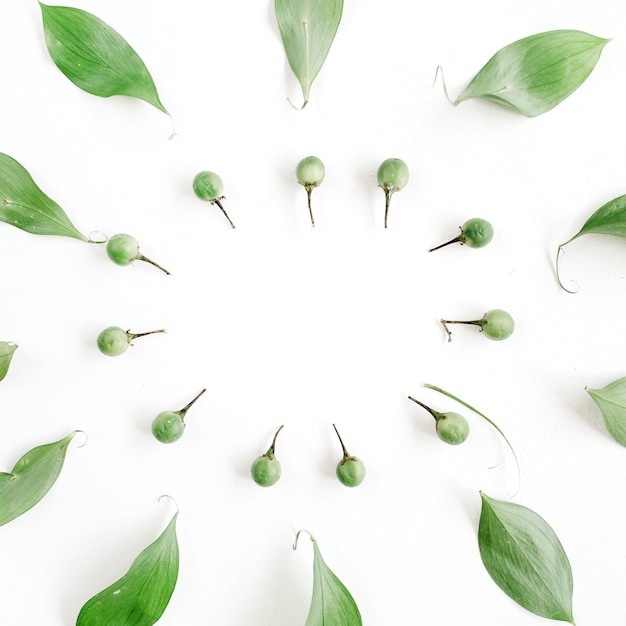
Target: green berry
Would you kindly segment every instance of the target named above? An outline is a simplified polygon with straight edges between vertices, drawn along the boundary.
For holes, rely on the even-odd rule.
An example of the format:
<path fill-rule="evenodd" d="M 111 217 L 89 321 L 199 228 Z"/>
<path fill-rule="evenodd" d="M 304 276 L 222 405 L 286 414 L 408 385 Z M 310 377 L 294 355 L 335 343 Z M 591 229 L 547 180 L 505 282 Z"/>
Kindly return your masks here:
<path fill-rule="evenodd" d="M 355 487 L 361 484 L 364 479 L 366 471 L 364 463 L 359 459 L 349 454 L 347 451 L 335 424 L 332 425 L 339 439 L 343 452 L 343 457 L 337 465 L 336 470 L 337 477 L 342 484 L 349 487 Z"/>
<path fill-rule="evenodd" d="M 408 182 L 409 178 L 409 171 L 405 162 L 397 158 L 390 158 L 382 162 L 378 169 L 377 174 L 378 185 L 382 188 L 385 194 L 385 214 L 384 225 L 387 229 L 387 218 L 391 196 L 397 191 L 402 190 Z"/>
<path fill-rule="evenodd" d="M 442 413 L 434 410 L 421 402 L 410 396 L 409 399 L 416 403 L 429 412 L 435 420 L 436 424 L 436 432 L 440 439 L 446 443 L 453 445 L 457 445 L 463 443 L 467 438 L 469 434 L 469 425 L 465 417 L 457 413 L 453 412 Z"/>
<path fill-rule="evenodd" d="M 445 442 L 452 445 L 457 445 L 462 443 L 466 440 L 469 433 L 469 425 L 465 417 L 457 413 L 451 412 L 441 414 L 436 420 L 436 432 L 440 439 Z"/>
<path fill-rule="evenodd" d="M 106 248 L 107 254 L 113 262 L 121 266 L 127 266 L 137 259 L 151 264 L 160 269 L 167 274 L 171 273 L 139 252 L 139 245 L 137 240 L 132 236 L 125 234 L 117 234 L 108 240 Z"/>
<path fill-rule="evenodd" d="M 97 338 L 97 345 L 101 353 L 108 356 L 117 356 L 125 352 L 134 339 L 151 334 L 166 332 L 163 329 L 141 333 L 132 333 L 116 326 L 111 326 L 102 331 Z"/>
<path fill-rule="evenodd" d="M 222 180 L 216 173 L 209 171 L 202 171 L 196 175 L 193 181 L 193 189 L 197 197 L 202 200 L 207 201 L 218 206 L 232 227 L 235 228 L 235 226 L 226 212 L 221 202 L 224 198 L 222 194 L 223 190 L 223 184 Z"/>
<path fill-rule="evenodd" d="M 483 317 L 481 321 L 481 327 L 484 334 L 487 338 L 494 340 L 503 340 L 511 336 L 514 330 L 514 321 L 510 314 L 505 311 L 499 309 L 495 309 L 487 312 Z"/>
<path fill-rule="evenodd" d="M 182 436 L 185 430 L 186 425 L 184 420 L 187 412 L 190 408 L 207 389 L 203 389 L 200 393 L 195 396 L 187 405 L 178 411 L 172 411 L 170 410 L 159 413 L 153 421 L 152 426 L 152 433 L 157 440 L 163 443 L 172 443 L 179 440 Z"/>
<path fill-rule="evenodd" d="M 495 341 L 503 340 L 511 336 L 514 330 L 514 321 L 510 314 L 505 311 L 498 309 L 487 311 L 482 319 L 469 321 L 453 320 L 440 320 L 448 336 L 448 341 L 451 341 L 451 332 L 448 328 L 448 324 L 462 324 L 479 326 L 485 337 Z"/>
<path fill-rule="evenodd" d="M 258 458 L 252 463 L 251 470 L 251 475 L 254 481 L 260 486 L 267 487 L 274 485 L 280 479 L 282 471 L 281 464 L 275 456 L 275 451 L 276 439 L 283 426 L 282 424 L 276 432 L 271 445 L 267 452 Z"/>
<path fill-rule="evenodd" d="M 473 248 L 480 248 L 485 246 L 492 240 L 494 232 L 492 225 L 486 220 L 479 218 L 472 218 L 465 222 L 461 228 L 461 242 Z"/>
<path fill-rule="evenodd" d="M 480 248 L 485 246 L 492 240 L 494 232 L 491 224 L 486 220 L 479 218 L 471 218 L 464 223 L 460 230 L 460 235 L 448 241 L 429 250 L 431 252 L 457 242 L 473 248 Z"/>
<path fill-rule="evenodd" d="M 323 182 L 325 175 L 325 167 L 321 160 L 317 157 L 313 156 L 309 156 L 301 160 L 298 164 L 296 170 L 296 176 L 298 183 L 304 186 L 307 193 L 308 207 L 313 228 L 315 225 L 311 205 L 311 196 L 312 190 Z"/>

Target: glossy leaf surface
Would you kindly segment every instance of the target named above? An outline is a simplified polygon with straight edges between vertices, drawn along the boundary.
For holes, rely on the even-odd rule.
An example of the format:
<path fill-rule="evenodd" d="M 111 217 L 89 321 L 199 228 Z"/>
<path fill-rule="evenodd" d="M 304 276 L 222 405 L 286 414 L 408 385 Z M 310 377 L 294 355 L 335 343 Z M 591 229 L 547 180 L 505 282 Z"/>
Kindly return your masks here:
<path fill-rule="evenodd" d="M 573 580 L 569 561 L 558 538 L 550 526 L 538 515 L 529 509 L 518 504 L 492 499 L 481 493 L 482 505 L 478 534 L 480 554 L 488 573 L 503 591 L 524 608 L 543 617 L 574 623 L 572 613 Z"/>
<path fill-rule="evenodd" d="M 592 214 L 577 233 L 558 248 L 556 265 L 557 275 L 560 286 L 568 292 L 573 293 L 573 291 L 566 289 L 560 281 L 559 272 L 559 263 L 560 255 L 564 246 L 584 235 L 589 234 L 604 234 L 622 237 L 626 237 L 626 194 L 615 198 L 605 204 Z"/>
<path fill-rule="evenodd" d="M 40 3 L 47 48 L 54 63 L 75 85 L 87 92 L 102 97 L 122 95 L 138 98 L 147 102 L 163 112 L 167 113 L 159 98 L 155 84 L 143 61 L 122 36 L 95 15 L 76 8 L 59 6 L 50 6 Z"/>
<path fill-rule="evenodd" d="M 305 626 L 362 626 L 362 619 L 358 608 L 351 594 L 343 584 L 325 563 L 319 550 L 316 538 L 310 536 L 314 549 L 314 578 L 312 600 Z"/>
<path fill-rule="evenodd" d="M 13 355 L 18 346 L 16 344 L 9 342 L 0 342 L 0 381 L 4 379 L 7 374 Z"/>
<path fill-rule="evenodd" d="M 0 220 L 33 234 L 66 236 L 88 241 L 88 239 L 77 230 L 59 205 L 41 191 L 25 168 L 10 156 L 0 153 Z"/>
<path fill-rule="evenodd" d="M 17 462 L 10 473 L 0 472 L 0 526 L 13 520 L 33 507 L 45 496 L 56 481 L 63 466 L 68 446 L 77 432 L 75 430 L 62 440 L 34 448 L 22 456 Z"/>
<path fill-rule="evenodd" d="M 303 108 L 308 103 L 310 87 L 324 64 L 340 23 L 343 9 L 343 0 L 275 0 L 275 11 L 283 44 L 289 64 L 301 87 L 304 100 Z"/>
<path fill-rule="evenodd" d="M 89 600 L 82 608 L 77 619 L 76 626 L 152 626 L 160 619 L 168 604 L 176 584 L 179 566 L 179 553 L 176 532 L 176 522 L 178 514 L 177 512 L 160 536 L 137 556 L 124 576 Z"/>
<path fill-rule="evenodd" d="M 521 39 L 499 50 L 476 75 L 455 101 L 455 105 L 471 98 L 484 98 L 512 107 L 530 118 L 549 111 L 574 92 L 586 79 L 594 68 L 604 47 L 609 41 L 578 30 L 555 30 L 534 35 Z"/>
<path fill-rule="evenodd" d="M 610 435 L 621 445 L 626 446 L 626 377 L 617 380 L 600 389 L 592 389 L 586 388 L 586 390 L 596 403 L 600 409 L 602 413 L 606 427 Z"/>

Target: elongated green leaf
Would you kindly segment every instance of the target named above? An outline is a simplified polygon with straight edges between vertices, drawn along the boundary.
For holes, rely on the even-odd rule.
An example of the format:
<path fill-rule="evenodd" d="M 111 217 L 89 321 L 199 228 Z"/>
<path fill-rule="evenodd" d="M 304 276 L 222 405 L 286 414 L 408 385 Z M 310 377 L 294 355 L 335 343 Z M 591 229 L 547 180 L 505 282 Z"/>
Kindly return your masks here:
<path fill-rule="evenodd" d="M 14 353 L 18 346 L 14 343 L 8 342 L 0 342 L 0 381 L 4 379 L 7 373 Z"/>
<path fill-rule="evenodd" d="M 622 237 L 626 237 L 626 194 L 615 198 L 605 204 L 592 214 L 579 231 L 572 237 L 564 243 L 559 246 L 557 253 L 556 267 L 557 277 L 560 286 L 571 294 L 575 292 L 565 288 L 560 279 L 559 270 L 559 263 L 560 257 L 563 247 L 580 237 L 587 234 L 604 234 Z"/>
<path fill-rule="evenodd" d="M 60 473 L 64 463 L 67 448 L 77 431 L 73 431 L 65 438 L 56 442 L 36 447 L 25 454 L 19 459 L 10 473 L 0 473 L 0 526 L 10 522 L 30 509 L 35 505 L 45 496 L 56 481 Z"/>
<path fill-rule="evenodd" d="M 358 608 L 351 594 L 343 584 L 325 563 L 319 550 L 316 539 L 310 534 L 314 549 L 314 578 L 312 599 L 310 609 L 305 626 L 362 626 L 362 619 Z M 295 549 L 297 542 L 300 531 L 296 537 Z"/>
<path fill-rule="evenodd" d="M 275 11 L 283 44 L 289 64 L 301 87 L 304 100 L 302 108 L 307 105 L 311 86 L 322 67 L 335 37 L 341 19 L 343 8 L 343 0 L 275 0 Z"/>
<path fill-rule="evenodd" d="M 621 445 L 626 446 L 626 376 L 609 384 L 601 389 L 594 389 L 586 388 L 586 390 L 596 403 L 602 412 L 605 424 L 610 435 Z"/>
<path fill-rule="evenodd" d="M 499 50 L 475 76 L 453 104 L 472 98 L 482 98 L 492 100 L 512 107 L 528 117 L 533 117 L 549 111 L 574 92 L 586 79 L 594 68 L 604 46 L 611 40 L 599 38 L 584 32 L 575 30 L 555 30 L 534 35 L 521 39 Z"/>
<path fill-rule="evenodd" d="M 478 532 L 478 540 L 481 557 L 488 572 L 501 589 L 520 605 L 531 612 L 544 617 L 573 623 L 572 608 L 573 582 L 570 563 L 558 538 L 550 526 L 537 514 L 523 506 L 490 498 L 481 492 L 482 506 Z"/>
<path fill-rule="evenodd" d="M 0 220 L 33 234 L 66 236 L 88 241 L 88 239 L 77 230 L 61 207 L 41 191 L 25 168 L 14 159 L 6 154 L 0 153 Z"/>
<path fill-rule="evenodd" d="M 168 604 L 176 584 L 179 566 L 179 553 L 176 532 L 176 522 L 178 514 L 177 512 L 160 536 L 137 556 L 124 576 L 89 600 L 82 608 L 77 619 L 76 626 L 152 626 L 160 619 Z"/>
<path fill-rule="evenodd" d="M 52 59 L 59 69 L 76 85 L 88 93 L 103 97 L 122 95 L 138 98 L 147 102 L 163 112 L 167 113 L 159 98 L 155 84 L 144 63 L 132 47 L 113 29 L 99 18 L 85 11 L 75 8 L 59 6 L 48 6 L 40 2 L 47 47 Z"/>

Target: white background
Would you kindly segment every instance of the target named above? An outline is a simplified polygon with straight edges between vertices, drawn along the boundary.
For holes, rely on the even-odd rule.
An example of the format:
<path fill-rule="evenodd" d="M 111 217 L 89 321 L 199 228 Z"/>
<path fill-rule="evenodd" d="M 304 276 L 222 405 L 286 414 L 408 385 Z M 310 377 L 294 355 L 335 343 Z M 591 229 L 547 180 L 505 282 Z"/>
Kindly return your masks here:
<path fill-rule="evenodd" d="M 494 584 L 481 563 L 476 540 L 481 491 L 509 500 L 517 487 L 515 467 L 498 436 L 478 418 L 422 384 L 438 384 L 480 409 L 500 425 L 518 452 L 522 486 L 513 499 L 542 515 L 556 531 L 569 555 L 574 575 L 574 615 L 579 626 L 623 623 L 626 564 L 624 484 L 626 452 L 607 435 L 599 412 L 584 390 L 626 375 L 624 240 L 590 235 L 570 245 L 562 260 L 563 279 L 578 281 L 580 293 L 570 296 L 557 287 L 553 267 L 555 252 L 600 205 L 626 191 L 626 13 L 615 0 L 519 3 L 442 1 L 425 6 L 401 0 L 347 2 L 339 32 L 305 110 L 295 111 L 285 98 L 302 98 L 281 46 L 271 2 L 227 2 L 94 0 L 80 3 L 125 36 L 146 62 L 180 134 L 170 142 L 170 119 L 140 100 L 99 98 L 80 91 L 57 70 L 46 52 L 38 3 L 6 0 L 0 6 L 0 150 L 18 160 L 82 232 L 129 233 L 140 239 L 142 252 L 171 270 L 169 278 L 145 263 L 122 269 L 108 261 L 103 247 L 57 237 L 37 237 L 0 223 L 1 339 L 20 344 L 7 377 L 0 385 L 0 465 L 5 472 L 29 449 L 81 428 L 89 435 L 86 447 L 72 442 L 60 479 L 37 507 L 0 529 L 0 623 L 70 626 L 86 600 L 124 574 L 134 557 L 158 536 L 175 510 L 158 496 L 172 495 L 179 505 L 180 576 L 160 625 L 291 626 L 305 623 L 310 601 L 313 553 L 307 541 L 291 551 L 296 530 L 306 528 L 316 534 L 323 557 L 354 595 L 367 626 L 398 624 L 517 626 L 547 623 L 516 605 Z M 432 81 L 437 64 L 443 64 L 451 97 L 457 94 L 496 50 L 521 37 L 563 27 L 612 38 L 587 82 L 559 107 L 534 120 L 479 100 L 452 107 Z M 516 318 L 516 333 L 506 342 L 490 342 L 471 327 L 458 327 L 448 345 L 438 318 L 477 319 L 489 308 L 505 308 Z M 438 441 L 431 416 L 406 399 L 411 393 L 440 411 L 461 410 L 471 422 L 471 437 L 459 448 Z M 169 447 L 150 434 L 151 420 L 162 409 L 179 409 L 204 386 L 208 391 L 188 414 L 185 437 Z M 388 156 L 407 161 L 411 182 L 392 199 L 388 230 L 383 229 L 384 194 L 376 185 L 376 168 Z M 475 215 L 493 222 L 495 240 L 481 251 L 455 245 L 429 255 L 427 249 L 457 234 L 459 225 Z M 103 357 L 94 339 L 109 324 L 140 331 L 166 327 L 167 334 L 143 338 L 119 358 Z M 295 181 L 295 164 L 310 153 L 326 162 L 327 178 L 313 196 L 317 228 L 310 229 L 305 192 Z M 249 477 L 250 463 L 266 450 L 278 425 L 285 424 L 276 445 L 284 476 L 274 488 L 261 490 Z M 196 199 L 190 185 L 196 172 L 213 169 L 225 180 L 226 207 L 237 228 L 232 230 L 217 208 Z M 360 488 L 348 490 L 333 475 L 341 451 L 330 424 L 336 423 L 350 452 L 364 459 L 368 474 Z"/>

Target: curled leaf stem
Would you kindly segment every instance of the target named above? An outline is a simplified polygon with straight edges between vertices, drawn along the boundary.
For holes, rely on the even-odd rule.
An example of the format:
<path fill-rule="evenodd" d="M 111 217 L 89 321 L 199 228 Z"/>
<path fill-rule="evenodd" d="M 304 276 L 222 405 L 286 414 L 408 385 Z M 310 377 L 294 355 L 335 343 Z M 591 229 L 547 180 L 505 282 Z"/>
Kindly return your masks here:
<path fill-rule="evenodd" d="M 80 429 L 77 429 L 72 432 L 74 436 L 79 433 L 83 435 L 84 437 L 84 442 L 76 447 L 81 448 L 86 445 L 88 441 L 88 437 L 86 432 Z"/>
<path fill-rule="evenodd" d="M 475 408 L 459 398 L 437 386 L 430 384 L 424 384 L 424 387 L 434 390 L 448 397 L 464 406 L 482 418 L 496 430 L 504 440 L 511 452 L 515 461 L 518 478 L 518 485 L 513 495 L 514 496 L 519 492 L 521 485 L 521 472 L 518 458 L 512 445 L 504 433 L 499 426 L 484 414 Z M 492 469 L 497 466 L 492 466 L 488 469 Z"/>
<path fill-rule="evenodd" d="M 302 530 L 297 531 L 295 539 L 292 547 L 294 551 L 295 550 L 296 550 L 300 534 L 304 532 L 308 534 L 311 541 L 315 543 L 316 540 L 312 533 L 309 531 L 305 529 L 300 529 Z"/>
<path fill-rule="evenodd" d="M 564 247 L 568 242 L 565 243 L 558 246 L 555 265 L 556 277 L 559 285 L 562 289 L 568 293 L 573 294 L 578 292 L 579 288 L 578 284 L 574 281 L 570 281 L 577 287 L 573 290 L 571 290 L 565 287 L 561 280 L 560 275 L 560 257 L 563 252 Z"/>
<path fill-rule="evenodd" d="M 165 273 L 165 274 L 170 275 L 170 272 L 166 269 L 161 266 L 157 263 L 142 254 L 140 254 L 135 258 L 138 260 L 146 262 L 156 267 Z"/>
<path fill-rule="evenodd" d="M 168 494 L 163 494 L 158 498 L 157 502 L 159 503 L 165 498 L 169 499 L 174 505 L 178 514 L 179 511 L 179 507 L 176 500 L 171 496 Z"/>
<path fill-rule="evenodd" d="M 444 74 L 442 65 L 437 65 L 436 72 L 433 81 L 432 86 L 433 88 L 435 84 L 440 73 L 441 75 L 442 85 L 444 94 L 446 98 L 452 106 L 457 106 L 459 102 L 453 102 L 448 93 Z"/>
<path fill-rule="evenodd" d="M 221 198 L 216 199 L 212 202 L 214 203 L 219 207 L 230 224 L 233 229 L 235 229 L 235 225 L 234 224 L 228 215 L 222 204 L 220 200 L 224 198 L 223 197 Z"/>

